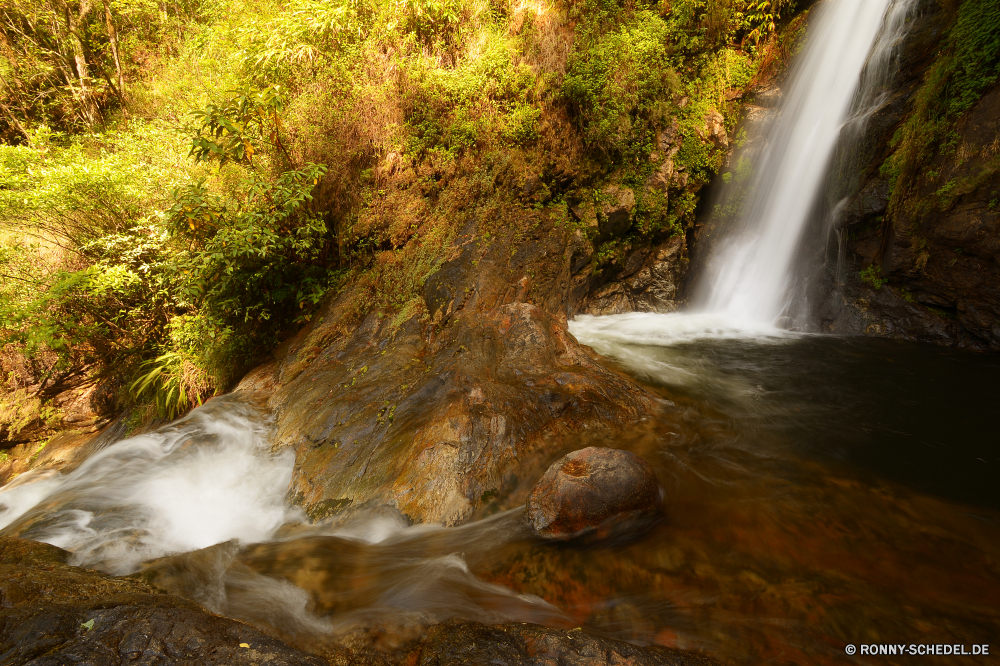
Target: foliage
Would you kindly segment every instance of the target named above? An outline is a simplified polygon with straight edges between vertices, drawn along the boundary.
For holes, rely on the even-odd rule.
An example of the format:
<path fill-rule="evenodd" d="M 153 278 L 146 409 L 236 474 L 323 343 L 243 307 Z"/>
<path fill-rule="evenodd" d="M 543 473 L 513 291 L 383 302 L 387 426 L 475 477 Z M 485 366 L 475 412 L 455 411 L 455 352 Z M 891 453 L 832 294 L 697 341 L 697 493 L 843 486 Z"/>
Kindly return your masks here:
<path fill-rule="evenodd" d="M 271 73 L 272 79 L 277 73 L 286 71 L 290 65 L 313 64 L 326 59 L 328 55 L 363 38 L 370 26 L 373 6 L 356 0 L 294 0 L 285 10 L 272 17 L 261 27 L 245 27 L 241 30 L 247 40 L 246 61 L 247 68 Z"/>
<path fill-rule="evenodd" d="M 205 372 L 179 352 L 168 352 L 142 365 L 141 374 L 131 385 L 130 389 L 135 396 L 140 399 L 148 396 L 161 417 L 171 419 L 182 413 L 194 403 L 201 404 L 201 396 L 213 387 L 211 382 L 206 376 Z"/>
<path fill-rule="evenodd" d="M 327 227 L 321 216 L 310 210 L 311 192 L 327 169 L 323 166 L 309 165 L 301 169 L 283 173 L 273 182 L 252 174 L 240 183 L 234 192 L 225 196 L 212 194 L 201 181 L 177 190 L 174 195 L 175 203 L 166 213 L 168 229 L 178 238 L 187 241 L 187 247 L 176 254 L 175 267 L 181 273 L 179 293 L 187 301 L 198 304 L 205 313 L 228 323 L 261 327 L 273 318 L 316 304 L 327 286 L 327 272 L 320 261 L 329 238 Z"/>
<path fill-rule="evenodd" d="M 598 0 L 563 3 L 468 0 L 291 0 L 181 0 L 165 4 L 144 0 L 30 0 L 14 5 L 0 3 L 3 37 L 0 144 L 0 342 L 32 359 L 30 384 L 50 393 L 75 382 L 102 381 L 120 408 L 143 401 L 170 418 L 229 385 L 293 326 L 310 320 L 324 296 L 344 288 L 341 313 L 346 323 L 376 312 L 394 327 L 423 312 L 422 288 L 470 217 L 482 221 L 486 236 L 501 229 L 517 239 L 530 233 L 525 207 L 567 210 L 568 200 L 613 178 L 638 193 L 633 237 L 678 232 L 697 206 L 696 188 L 721 166 L 719 152 L 703 136 L 707 115 L 721 113 L 731 125 L 736 114 L 728 92 L 751 85 L 760 50 L 791 3 L 761 0 L 677 0 L 659 5 Z M 675 165 L 690 181 L 667 194 L 644 191 L 643 182 L 667 157 L 654 151 L 656 133 L 676 121 L 680 130 Z M 606 256 L 618 256 L 628 239 L 610 239 Z"/>
<path fill-rule="evenodd" d="M 925 168 L 936 156 L 951 153 L 957 145 L 958 138 L 954 131 L 957 120 L 979 100 L 984 90 L 1000 78 L 1000 6 L 989 0 L 965 0 L 958 8 L 956 16 L 944 39 L 938 56 L 928 71 L 916 96 L 913 110 L 893 138 L 894 153 L 883 164 L 882 173 L 889 178 L 892 188 L 889 211 L 894 215 L 898 214 L 908 205 L 915 204 L 910 199 L 922 183 L 935 181 L 936 173 Z"/>
<path fill-rule="evenodd" d="M 23 388 L 7 391 L 0 387 L 0 441 L 9 440 L 21 433 L 25 428 L 37 422 L 47 426 L 54 425 L 60 418 L 58 411 L 51 403 L 44 401 L 27 388 Z"/>
<path fill-rule="evenodd" d="M 597 38 L 590 48 L 577 52 L 569 64 L 567 75 L 563 83 L 563 92 L 574 108 L 582 126 L 586 140 L 612 156 L 625 155 L 635 143 L 649 143 L 652 124 L 663 122 L 670 111 L 666 101 L 679 92 L 680 82 L 671 65 L 673 61 L 671 46 L 673 31 L 668 23 L 652 11 L 642 11 L 632 21 L 617 30 Z"/>
<path fill-rule="evenodd" d="M 8 142 L 29 143 L 32 127 L 45 123 L 61 131 L 92 130 L 109 118 L 115 109 L 127 105 L 129 87 L 142 75 L 143 63 L 149 53 L 160 50 L 182 37 L 184 27 L 204 18 L 199 0 L 179 0 L 169 3 L 159 3 L 148 0 L 69 0 L 3 0 L 0 4 L 0 39 L 5 47 L 0 52 L 0 139 Z"/>
<path fill-rule="evenodd" d="M 192 141 L 190 154 L 198 161 L 217 161 L 221 167 L 231 162 L 252 167 L 254 155 L 265 142 L 280 150 L 284 150 L 279 133 L 280 126 L 278 115 L 286 104 L 280 86 L 273 85 L 261 90 L 250 90 L 236 91 L 232 97 L 222 104 L 209 104 L 205 109 L 192 113 L 202 123 Z"/>
<path fill-rule="evenodd" d="M 879 290 L 889 281 L 882 277 L 881 268 L 879 265 L 873 264 L 860 272 L 860 276 L 863 282 L 867 283 L 876 290 Z"/>

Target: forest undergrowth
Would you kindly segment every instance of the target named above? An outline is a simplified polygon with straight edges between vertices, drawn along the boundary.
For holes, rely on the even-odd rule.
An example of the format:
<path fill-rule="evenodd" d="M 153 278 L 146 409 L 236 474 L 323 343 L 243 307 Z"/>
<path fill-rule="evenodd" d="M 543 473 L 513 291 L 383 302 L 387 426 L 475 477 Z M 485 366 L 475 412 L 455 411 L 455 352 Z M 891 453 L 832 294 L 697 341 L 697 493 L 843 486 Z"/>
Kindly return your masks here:
<path fill-rule="evenodd" d="M 102 0 L 1 0 L 0 16 L 0 441 L 42 437 L 60 422 L 54 398 L 68 390 L 89 390 L 95 412 L 137 411 L 148 417 L 170 418 L 230 387 L 292 330 L 313 318 L 322 300 L 349 291 L 344 328 L 373 312 L 398 319 L 425 315 L 420 287 L 441 263 L 458 229 L 471 214 L 495 226 L 519 224 L 516 211 L 544 208 L 593 237 L 594 230 L 568 212 L 575 204 L 600 201 L 604 185 L 612 182 L 636 191 L 635 221 L 624 235 L 606 240 L 593 261 L 614 263 L 625 245 L 683 232 L 693 221 L 698 189 L 722 168 L 723 155 L 705 137 L 706 118 L 718 115 L 734 131 L 742 96 L 765 70 L 788 58 L 788 43 L 775 37 L 800 8 L 788 0 L 563 0 L 296 0 L 286 3 L 239 0 Z M 686 176 L 661 192 L 643 185 L 667 158 Z M 679 149 L 671 157 L 657 153 L 657 135 L 676 131 Z"/>

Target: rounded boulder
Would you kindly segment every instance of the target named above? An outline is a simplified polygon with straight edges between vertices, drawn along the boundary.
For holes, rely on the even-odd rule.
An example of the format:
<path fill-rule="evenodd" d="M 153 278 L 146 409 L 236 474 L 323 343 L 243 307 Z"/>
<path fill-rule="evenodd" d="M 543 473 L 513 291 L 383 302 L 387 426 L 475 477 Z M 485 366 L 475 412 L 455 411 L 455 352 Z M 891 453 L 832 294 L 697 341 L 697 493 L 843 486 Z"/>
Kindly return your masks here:
<path fill-rule="evenodd" d="M 659 485 L 648 463 L 638 456 L 628 451 L 607 448 L 589 447 L 566 455 L 551 466 L 531 491 L 526 504 L 526 516 L 537 534 L 547 538 L 566 539 L 597 531 L 603 532 L 655 511 L 660 501 Z"/>

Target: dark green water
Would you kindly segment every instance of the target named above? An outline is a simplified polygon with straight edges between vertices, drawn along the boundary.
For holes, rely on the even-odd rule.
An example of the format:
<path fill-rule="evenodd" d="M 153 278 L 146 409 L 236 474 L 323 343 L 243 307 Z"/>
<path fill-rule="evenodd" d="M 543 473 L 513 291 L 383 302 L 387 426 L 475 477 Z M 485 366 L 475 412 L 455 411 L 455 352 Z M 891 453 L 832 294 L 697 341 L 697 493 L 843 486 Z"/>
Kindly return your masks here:
<path fill-rule="evenodd" d="M 669 347 L 643 346 L 634 349 L 644 356 L 701 374 L 703 382 L 673 382 L 669 372 L 639 372 L 644 379 L 719 412 L 744 437 L 759 437 L 799 455 L 821 461 L 831 461 L 858 469 L 859 474 L 893 480 L 914 490 L 973 505 L 1000 509 L 1000 357 L 901 341 L 811 336 L 768 344 L 731 340 L 692 342 Z"/>

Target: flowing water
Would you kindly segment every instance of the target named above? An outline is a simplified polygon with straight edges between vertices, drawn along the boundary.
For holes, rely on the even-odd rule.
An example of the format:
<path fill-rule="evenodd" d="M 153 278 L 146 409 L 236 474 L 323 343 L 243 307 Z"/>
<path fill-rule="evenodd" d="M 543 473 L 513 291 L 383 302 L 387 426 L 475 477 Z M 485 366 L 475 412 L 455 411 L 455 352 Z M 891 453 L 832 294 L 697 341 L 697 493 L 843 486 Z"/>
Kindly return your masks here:
<path fill-rule="evenodd" d="M 572 332 L 662 394 L 662 406 L 629 432 L 590 432 L 567 444 L 567 450 L 593 445 L 630 449 L 651 462 L 666 493 L 665 511 L 654 527 L 624 542 L 552 544 L 533 537 L 520 516 L 524 492 L 564 450 L 517 470 L 524 485 L 506 488 L 472 523 L 456 528 L 409 524 L 392 509 L 372 507 L 313 525 L 283 501 L 293 461 L 288 452 L 272 452 L 269 420 L 234 396 L 215 399 L 174 425 L 106 446 L 72 473 L 26 480 L 0 491 L 5 532 L 61 545 L 73 552 L 73 563 L 121 574 L 129 573 L 310 650 L 343 640 L 398 652 L 431 624 L 453 617 L 489 622 L 520 620 L 564 628 L 579 627 L 621 639 L 703 650 L 729 664 L 844 664 L 846 643 L 989 643 L 1000 632 L 1000 460 L 991 408 L 1000 401 L 1000 358 L 900 342 L 811 335 L 763 327 L 736 337 L 733 326 L 717 318 L 676 317 L 673 334 L 663 316 L 633 314 L 612 318 L 578 318 Z M 962 658 L 935 657 L 935 663 L 968 663 Z M 924 663 L 908 656 L 878 663 Z"/>
<path fill-rule="evenodd" d="M 294 462 L 291 450 L 273 451 L 270 419 L 235 395 L 216 399 L 156 432 L 106 444 L 71 473 L 30 472 L 0 490 L 1 533 L 45 541 L 71 550 L 73 563 L 120 574 L 132 574 L 310 650 L 338 641 L 369 644 L 392 654 L 417 637 L 427 625 L 453 617 L 490 622 L 519 620 L 698 650 L 733 664 L 926 663 L 928 658 L 846 658 L 846 643 L 988 643 L 1000 633 L 1000 456 L 992 410 L 1000 399 L 1000 358 L 897 342 L 820 336 L 774 327 L 788 311 L 789 288 L 803 225 L 842 126 L 860 122 L 879 99 L 879 86 L 909 5 L 903 0 L 835 0 L 822 8 L 778 124 L 769 137 L 762 175 L 741 235 L 718 255 L 706 313 L 577 318 L 570 331 L 661 395 L 660 407 L 628 432 L 591 432 L 517 470 L 521 481 L 507 488 L 462 528 L 411 525 L 390 507 L 366 507 L 314 525 L 285 500 Z M 563 453 L 592 444 L 633 450 L 652 464 L 667 495 L 660 521 L 627 541 L 555 544 L 536 539 L 523 522 L 519 505 L 531 484 Z M 970 663 L 968 658 L 933 657 L 935 664 Z"/>
<path fill-rule="evenodd" d="M 780 320 L 793 327 L 809 326 L 801 289 L 794 289 L 801 276 L 798 265 L 804 236 L 837 146 L 857 140 L 871 114 L 883 104 L 894 70 L 896 49 L 905 33 L 914 0 L 840 0 L 815 7 L 805 48 L 795 66 L 776 116 L 761 127 L 751 127 L 750 148 L 736 153 L 735 162 L 754 172 L 749 183 L 735 181 L 722 193 L 723 207 L 738 209 L 738 219 L 709 257 L 696 301 L 703 310 L 741 320 L 771 324 Z"/>

